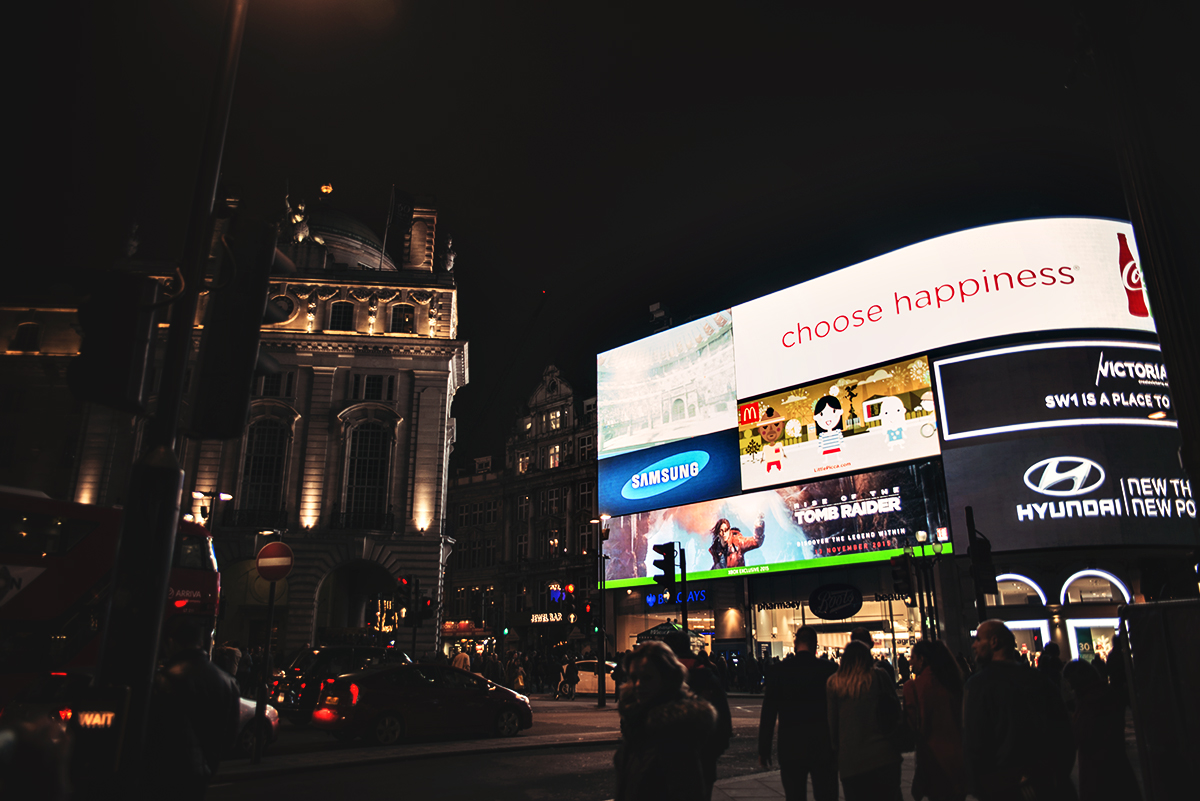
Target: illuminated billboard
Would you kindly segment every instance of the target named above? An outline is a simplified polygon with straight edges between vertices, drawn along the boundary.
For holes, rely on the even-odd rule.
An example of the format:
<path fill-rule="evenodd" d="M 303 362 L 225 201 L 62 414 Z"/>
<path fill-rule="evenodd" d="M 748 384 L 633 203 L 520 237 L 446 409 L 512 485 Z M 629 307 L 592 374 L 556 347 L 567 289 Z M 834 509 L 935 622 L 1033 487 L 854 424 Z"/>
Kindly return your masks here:
<path fill-rule="evenodd" d="M 613 518 L 607 522 L 611 534 L 605 545 L 606 587 L 619 587 L 653 583 L 654 544 L 678 541 L 686 555 L 689 581 L 735 575 L 776 572 L 858 562 L 886 560 L 897 553 L 904 540 L 918 530 L 936 531 L 939 522 L 926 497 L 929 465 L 911 465 L 663 509 Z"/>
<path fill-rule="evenodd" d="M 739 449 L 743 490 L 809 480 L 937 455 L 939 451 L 936 416 L 928 359 L 920 357 L 812 384 L 788 389 L 739 403 Z"/>
<path fill-rule="evenodd" d="M 1050 218 L 1016 221 L 967 230 L 922 242 L 734 307 L 738 398 L 752 398 L 788 385 L 800 385 L 856 367 L 986 338 L 1031 332 L 1076 329 L 1122 329 L 1153 332 L 1155 328 L 1143 293 L 1131 223 L 1095 218 Z"/>
<path fill-rule="evenodd" d="M 732 314 L 727 310 L 598 355 L 597 360 L 598 457 L 602 459 L 622 453 L 736 427 L 736 388 L 734 367 Z"/>
<path fill-rule="evenodd" d="M 599 489 L 605 514 L 622 515 L 733 495 L 740 491 L 737 445 L 737 432 L 732 429 L 682 441 L 660 445 L 600 460 L 598 466 Z"/>

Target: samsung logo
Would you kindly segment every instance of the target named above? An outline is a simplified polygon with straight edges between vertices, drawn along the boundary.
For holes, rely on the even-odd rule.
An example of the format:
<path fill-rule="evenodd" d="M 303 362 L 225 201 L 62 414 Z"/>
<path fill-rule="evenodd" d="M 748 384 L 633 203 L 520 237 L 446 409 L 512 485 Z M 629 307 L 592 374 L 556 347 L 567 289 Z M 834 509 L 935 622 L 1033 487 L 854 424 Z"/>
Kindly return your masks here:
<path fill-rule="evenodd" d="M 621 496 L 629 500 L 648 498 L 670 490 L 699 475 L 710 460 L 708 452 L 696 450 L 676 454 L 654 463 L 644 470 L 634 474 L 621 489 Z"/>

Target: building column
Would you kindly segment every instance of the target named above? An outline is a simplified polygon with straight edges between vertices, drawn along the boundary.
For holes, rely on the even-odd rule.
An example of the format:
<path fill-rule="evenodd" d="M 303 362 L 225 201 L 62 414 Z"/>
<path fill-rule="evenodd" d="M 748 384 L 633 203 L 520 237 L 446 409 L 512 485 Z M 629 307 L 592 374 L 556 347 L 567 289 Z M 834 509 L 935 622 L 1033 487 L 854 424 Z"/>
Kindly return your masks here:
<path fill-rule="evenodd" d="M 324 503 L 328 473 L 330 442 L 330 422 L 333 399 L 334 379 L 338 367 L 312 366 L 313 376 L 308 416 L 305 421 L 306 426 L 305 441 L 303 445 L 304 460 L 302 468 L 301 495 L 299 515 L 302 528 L 310 529 L 317 527 L 325 510 Z"/>

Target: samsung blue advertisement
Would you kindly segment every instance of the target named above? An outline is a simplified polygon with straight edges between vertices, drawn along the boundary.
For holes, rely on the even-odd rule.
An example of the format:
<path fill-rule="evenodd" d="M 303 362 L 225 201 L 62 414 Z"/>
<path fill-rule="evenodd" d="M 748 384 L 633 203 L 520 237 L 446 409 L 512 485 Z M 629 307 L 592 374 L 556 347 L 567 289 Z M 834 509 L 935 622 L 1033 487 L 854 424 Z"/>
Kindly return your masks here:
<path fill-rule="evenodd" d="M 600 509 L 609 515 L 618 516 L 735 495 L 741 492 L 737 429 L 730 429 L 706 435 L 601 459 L 599 463 L 599 493 Z"/>

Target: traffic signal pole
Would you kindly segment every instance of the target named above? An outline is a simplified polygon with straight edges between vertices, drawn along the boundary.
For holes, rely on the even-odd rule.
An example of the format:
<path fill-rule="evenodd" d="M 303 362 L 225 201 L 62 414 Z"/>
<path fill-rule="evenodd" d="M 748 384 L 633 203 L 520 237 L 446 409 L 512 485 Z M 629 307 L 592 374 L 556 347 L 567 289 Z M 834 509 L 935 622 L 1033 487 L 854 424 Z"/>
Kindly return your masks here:
<path fill-rule="evenodd" d="M 156 673 L 161 629 L 179 520 L 184 474 L 174 451 L 200 289 L 204 279 L 209 254 L 212 216 L 249 0 L 230 0 L 225 20 L 216 81 L 210 105 L 180 273 L 182 286 L 171 304 L 171 320 L 166 343 L 157 409 L 148 422 L 146 454 L 133 465 L 114 570 L 114 581 L 100 659 L 97 687 L 129 687 L 129 706 L 114 775 L 96 778 L 95 797 L 137 798 L 145 766 L 145 747 L 153 682 Z"/>
<path fill-rule="evenodd" d="M 681 607 L 681 621 L 685 634 L 688 629 L 687 583 L 686 552 L 680 544 L 679 551 L 680 587 Z"/>

